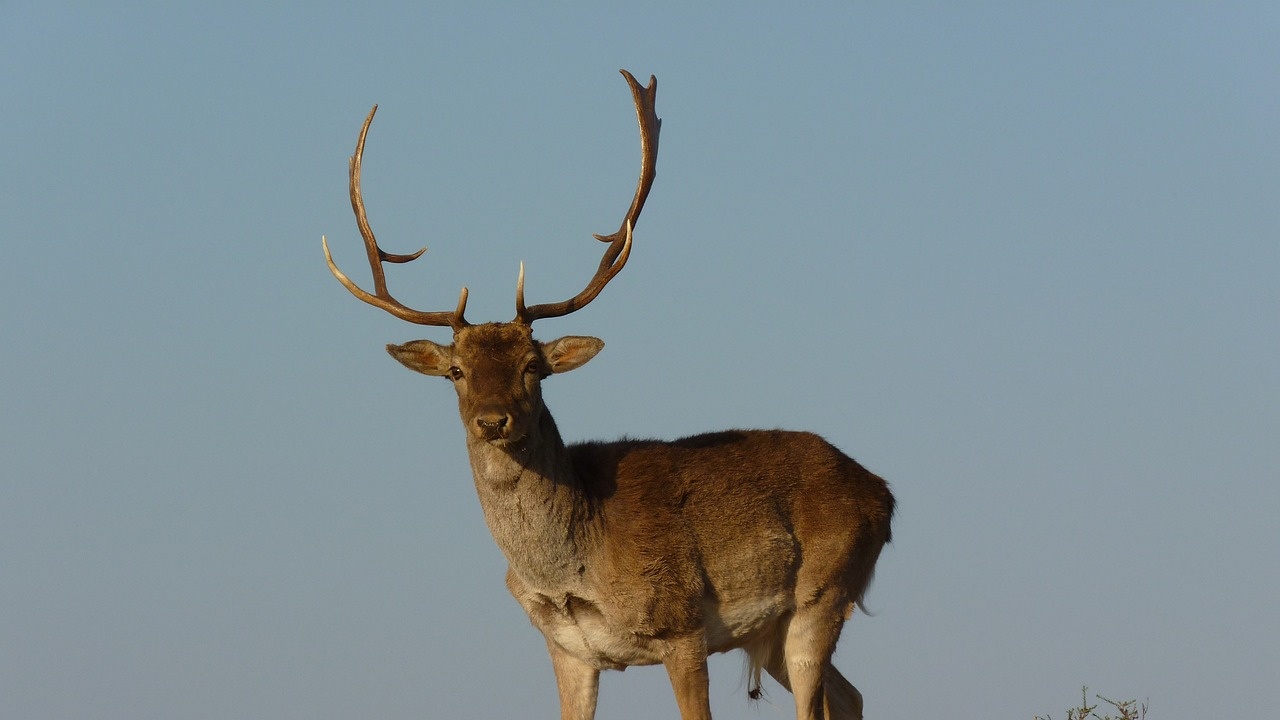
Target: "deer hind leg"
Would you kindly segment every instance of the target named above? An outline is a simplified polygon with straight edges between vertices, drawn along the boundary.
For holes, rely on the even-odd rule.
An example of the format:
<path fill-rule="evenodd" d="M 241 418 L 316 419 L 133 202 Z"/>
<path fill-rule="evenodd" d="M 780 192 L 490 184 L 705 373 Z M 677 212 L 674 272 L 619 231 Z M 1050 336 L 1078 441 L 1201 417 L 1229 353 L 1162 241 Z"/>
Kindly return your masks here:
<path fill-rule="evenodd" d="M 831 665 L 830 660 L 846 615 L 846 603 L 820 598 L 816 603 L 797 609 L 787 626 L 783 649 L 783 663 L 789 688 L 795 699 L 797 720 L 834 720 L 838 718 L 860 718 L 860 700 L 855 689 Z"/>
<path fill-rule="evenodd" d="M 863 720 L 863 700 L 859 691 L 832 665 L 828 663 L 825 674 L 824 685 L 826 696 L 826 712 L 827 720 Z"/>
<path fill-rule="evenodd" d="M 788 615 L 777 622 L 775 626 L 746 646 L 749 696 L 753 699 L 759 698 L 761 671 L 765 671 L 787 691 L 794 693 L 787 655 L 788 639 L 794 652 L 812 655 L 810 644 L 801 642 L 799 635 L 792 632 L 793 617 Z M 830 651 L 825 651 L 822 676 L 822 692 L 817 703 L 822 709 L 826 720 L 862 720 L 863 701 L 860 693 L 830 662 L 830 655 L 842 624 L 837 622 L 830 634 Z M 814 704 L 797 698 L 797 716 L 805 720 L 815 715 Z M 843 611 L 837 616 L 843 620 Z"/>
<path fill-rule="evenodd" d="M 863 700 L 859 691 L 832 665 L 828 662 L 824 677 L 825 704 L 824 708 L 827 720 L 863 720 Z M 753 698 L 758 697 L 759 678 L 757 670 L 763 669 L 790 693 L 791 686 L 779 643 L 776 654 L 760 655 L 758 665 L 754 656 L 751 661 Z"/>
<path fill-rule="evenodd" d="M 560 703 L 562 720 L 593 720 L 598 699 L 599 670 L 571 655 L 555 642 L 548 638 L 547 643 L 556 679 Z"/>

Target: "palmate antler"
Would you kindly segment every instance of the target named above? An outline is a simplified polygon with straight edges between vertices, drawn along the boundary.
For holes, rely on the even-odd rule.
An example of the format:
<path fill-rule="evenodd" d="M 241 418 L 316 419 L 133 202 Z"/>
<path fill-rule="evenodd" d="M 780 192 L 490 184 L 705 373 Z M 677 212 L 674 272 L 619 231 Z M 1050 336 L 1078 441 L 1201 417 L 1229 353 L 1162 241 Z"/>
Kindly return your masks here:
<path fill-rule="evenodd" d="M 538 319 L 563 316 L 582 308 L 596 298 L 606 285 L 625 265 L 630 253 L 632 232 L 656 176 L 656 162 L 661 121 L 655 113 L 656 78 L 651 76 L 648 87 L 641 86 L 629 72 L 621 70 L 632 92 L 640 128 L 642 156 L 640 176 L 635 196 L 619 230 L 608 236 L 594 235 L 599 240 L 609 244 L 594 275 L 583 290 L 569 300 L 526 307 L 524 299 L 524 270 L 522 265 L 517 286 L 515 322 L 527 325 Z M 328 266 L 332 273 L 354 296 L 399 318 L 416 324 L 459 328 L 470 324 L 463 318 L 469 291 L 463 287 L 454 311 L 418 311 L 401 303 L 388 292 L 382 262 L 405 263 L 418 258 L 427 248 L 405 255 L 387 253 L 379 247 L 368 221 L 360 189 L 360 168 L 366 136 L 377 109 L 375 104 L 362 126 L 355 152 L 350 161 L 350 196 L 358 227 L 363 238 L 374 281 L 374 293 L 365 291 L 348 278 L 334 263 L 324 237 L 322 242 Z"/>

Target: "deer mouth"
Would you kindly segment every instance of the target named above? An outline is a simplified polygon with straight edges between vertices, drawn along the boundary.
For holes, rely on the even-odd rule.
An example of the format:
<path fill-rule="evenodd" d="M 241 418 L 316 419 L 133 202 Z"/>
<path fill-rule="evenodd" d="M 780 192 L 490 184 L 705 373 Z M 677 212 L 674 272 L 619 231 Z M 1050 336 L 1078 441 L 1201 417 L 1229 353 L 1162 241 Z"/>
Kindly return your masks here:
<path fill-rule="evenodd" d="M 526 447 L 523 441 L 525 440 L 524 436 L 518 436 L 511 435 L 491 438 L 485 437 L 479 438 L 484 444 L 496 450 L 509 454 L 515 453 L 522 450 Z"/>
<path fill-rule="evenodd" d="M 481 440 L 495 445 L 502 446 L 520 439 L 514 436 L 509 432 L 504 429 L 500 430 L 494 430 L 482 429 L 477 431 L 477 437 Z"/>

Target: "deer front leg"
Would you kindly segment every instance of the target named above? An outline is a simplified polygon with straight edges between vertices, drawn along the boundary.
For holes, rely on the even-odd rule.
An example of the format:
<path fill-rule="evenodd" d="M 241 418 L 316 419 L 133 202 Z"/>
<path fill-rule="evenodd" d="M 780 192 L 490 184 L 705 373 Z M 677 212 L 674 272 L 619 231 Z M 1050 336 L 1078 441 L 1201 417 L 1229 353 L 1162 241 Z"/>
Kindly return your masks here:
<path fill-rule="evenodd" d="M 682 720 L 711 720 L 709 699 L 707 655 L 705 641 L 701 634 L 672 640 L 663 662 L 671 681 Z"/>
<path fill-rule="evenodd" d="M 593 720 L 597 704 L 599 680 L 599 670 L 571 655 L 554 641 L 548 638 L 547 643 L 557 683 L 561 712 L 561 720 Z"/>

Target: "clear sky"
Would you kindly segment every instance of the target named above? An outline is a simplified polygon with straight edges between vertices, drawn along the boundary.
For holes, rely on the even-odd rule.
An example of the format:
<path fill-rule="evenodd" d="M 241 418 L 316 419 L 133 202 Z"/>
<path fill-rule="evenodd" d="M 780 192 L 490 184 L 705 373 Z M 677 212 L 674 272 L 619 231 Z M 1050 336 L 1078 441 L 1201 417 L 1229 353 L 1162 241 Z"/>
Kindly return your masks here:
<path fill-rule="evenodd" d="M 548 402 L 567 438 L 680 435 L 734 426 L 815 429 L 891 482 L 901 510 L 863 615 L 848 624 L 836 659 L 878 718 L 1061 716 L 1084 684 L 1108 696 L 1150 698 L 1152 718 L 1268 718 L 1280 707 L 1280 282 L 1280 7 L 1273 3 L 793 3 L 508 3 L 90 3 L 8 0 L 0 8 L 0 717 L 25 720 L 556 717 L 556 697 L 542 641 L 503 586 L 504 562 L 481 521 L 449 384 L 408 373 L 384 354 L 384 343 L 448 334 L 409 325 L 354 300 L 327 273 L 319 242 L 327 234 L 339 263 L 363 284 L 369 278 L 347 197 L 346 162 L 369 106 L 381 104 L 365 157 L 364 192 L 374 230 L 391 252 L 431 247 L 422 260 L 389 273 L 394 292 L 409 305 L 446 310 L 468 284 L 471 319 L 510 319 L 518 262 L 526 262 L 531 304 L 576 293 L 600 257 L 591 233 L 615 230 L 633 193 L 639 154 L 634 112 L 619 67 L 659 78 L 660 169 L 626 269 L 588 310 L 540 324 L 539 335 L 594 334 L 609 345 L 588 367 L 547 383 Z M 675 717 L 662 669 L 638 668 L 603 679 L 600 719 Z M 764 704 L 748 705 L 738 656 L 712 659 L 717 718 L 789 718 L 791 698 L 775 685 Z"/>

